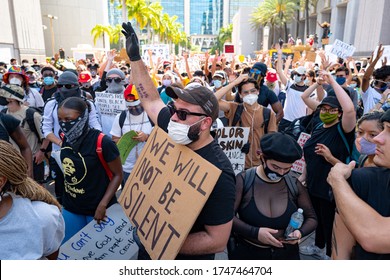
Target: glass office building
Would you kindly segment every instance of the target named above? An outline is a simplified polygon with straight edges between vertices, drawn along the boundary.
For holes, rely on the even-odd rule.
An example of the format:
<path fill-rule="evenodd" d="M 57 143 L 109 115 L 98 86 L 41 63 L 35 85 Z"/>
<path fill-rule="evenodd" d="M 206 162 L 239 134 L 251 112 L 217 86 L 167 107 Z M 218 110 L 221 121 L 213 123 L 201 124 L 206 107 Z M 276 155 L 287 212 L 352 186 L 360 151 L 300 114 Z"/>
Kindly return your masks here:
<path fill-rule="evenodd" d="M 163 13 L 166 13 L 170 15 L 170 17 L 176 15 L 178 18 L 176 22 L 178 22 L 182 24 L 184 27 L 184 0 L 162 0 L 158 2 L 160 2 L 162 7 L 163 7 Z"/>
<path fill-rule="evenodd" d="M 259 4 L 263 1 L 255 0 L 233 0 L 229 0 L 229 18 L 228 22 L 231 23 L 232 23 L 234 15 L 237 13 L 240 7 L 253 7 L 253 9 L 254 9 L 259 6 Z M 248 17 L 250 16 L 249 14 Z"/>

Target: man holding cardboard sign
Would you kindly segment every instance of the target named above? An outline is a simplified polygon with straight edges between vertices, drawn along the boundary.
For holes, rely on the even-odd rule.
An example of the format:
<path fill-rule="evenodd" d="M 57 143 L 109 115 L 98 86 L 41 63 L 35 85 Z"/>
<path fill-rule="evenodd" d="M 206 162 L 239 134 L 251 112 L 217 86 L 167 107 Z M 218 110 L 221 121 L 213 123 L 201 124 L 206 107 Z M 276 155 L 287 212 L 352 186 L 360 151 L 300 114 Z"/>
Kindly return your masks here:
<path fill-rule="evenodd" d="M 122 23 L 123 33 L 126 37 L 126 50 L 131 62 L 132 74 L 132 82 L 136 86 L 142 105 L 152 121 L 169 133 L 170 138 L 177 144 L 184 145 L 222 171 L 212 191 L 180 249 L 177 259 L 214 259 L 214 254 L 223 251 L 226 246 L 232 226 L 233 212 L 233 206 L 235 198 L 235 177 L 229 161 L 217 143 L 210 134 L 210 127 L 217 117 L 219 108 L 217 99 L 210 90 L 202 86 L 189 88 L 184 90 L 167 86 L 166 92 L 169 96 L 176 100 L 173 106 L 169 108 L 163 103 L 153 83 L 148 74 L 139 54 L 139 42 L 136 34 L 130 23 Z M 145 246 L 150 254 L 150 247 Z M 179 185 L 176 191 L 180 191 Z"/>

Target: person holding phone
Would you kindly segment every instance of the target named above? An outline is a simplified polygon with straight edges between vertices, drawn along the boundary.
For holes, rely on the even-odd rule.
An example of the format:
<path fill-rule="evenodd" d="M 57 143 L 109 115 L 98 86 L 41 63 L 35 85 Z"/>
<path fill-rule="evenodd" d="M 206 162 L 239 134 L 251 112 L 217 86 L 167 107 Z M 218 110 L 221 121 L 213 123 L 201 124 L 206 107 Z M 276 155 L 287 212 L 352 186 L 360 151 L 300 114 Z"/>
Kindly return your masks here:
<path fill-rule="evenodd" d="M 260 142 L 260 155 L 262 164 L 256 167 L 254 176 L 250 176 L 251 168 L 236 175 L 236 190 L 235 211 L 236 215 L 233 220 L 232 232 L 235 237 L 235 243 L 233 249 L 228 251 L 229 259 L 273 260 L 300 259 L 298 243 L 300 239 L 314 231 L 317 225 L 317 219 L 306 189 L 290 172 L 293 163 L 302 157 L 302 149 L 293 138 L 283 133 L 272 133 L 264 135 Z M 289 223 L 291 215 L 301 207 L 305 218 L 301 228 L 291 233 L 288 237 L 284 238 L 285 231 Z"/>

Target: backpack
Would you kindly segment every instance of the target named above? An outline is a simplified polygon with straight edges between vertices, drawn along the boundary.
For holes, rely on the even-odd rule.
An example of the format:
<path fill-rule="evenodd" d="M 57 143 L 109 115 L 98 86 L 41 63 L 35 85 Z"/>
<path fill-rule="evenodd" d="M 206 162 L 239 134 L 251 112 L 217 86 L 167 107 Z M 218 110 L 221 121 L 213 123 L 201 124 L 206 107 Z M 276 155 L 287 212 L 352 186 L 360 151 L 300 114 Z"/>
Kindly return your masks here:
<path fill-rule="evenodd" d="M 100 161 L 104 168 L 111 182 L 113 175 L 111 171 L 108 166 L 107 162 L 104 159 L 102 151 L 102 141 L 105 134 L 104 134 L 101 132 L 98 137 L 97 139 L 96 152 Z"/>
<path fill-rule="evenodd" d="M 242 196 L 241 200 L 250 189 L 254 182 L 256 174 L 256 168 L 258 167 L 254 167 L 247 169 L 245 172 L 245 177 L 243 177 L 244 181 L 244 187 Z M 288 187 L 289 192 L 295 204 L 299 193 L 297 185 L 295 181 L 297 179 L 293 177 L 293 176 L 290 171 L 289 173 L 284 176 L 284 179 Z"/>
<path fill-rule="evenodd" d="M 20 125 L 22 128 L 27 121 L 27 123 L 31 131 L 35 134 L 37 138 L 39 143 L 41 143 L 42 142 L 39 134 L 34 121 L 34 113 L 39 113 L 41 116 L 43 112 L 44 111 L 40 108 L 34 107 L 28 107 L 28 109 L 26 111 L 26 116 L 22 121 Z M 8 109 L 6 108 L 4 108 L 1 112 L 5 114 L 7 113 Z"/>
<path fill-rule="evenodd" d="M 122 130 L 126 117 L 127 110 L 123 110 L 120 114 L 119 121 L 119 125 L 121 129 Z M 154 124 L 150 119 L 148 115 L 149 121 L 151 124 L 153 128 Z"/>
<path fill-rule="evenodd" d="M 283 132 L 294 138 L 296 141 L 300 138 L 299 137 L 302 132 L 304 133 L 311 134 L 317 126 L 316 125 L 316 124 L 319 120 L 318 115 L 319 117 L 319 111 L 317 110 L 312 113 L 312 114 L 301 117 L 294 120 L 291 123 Z"/>
<path fill-rule="evenodd" d="M 260 127 L 264 128 L 264 134 L 267 134 L 271 111 L 269 108 L 263 107 L 263 120 L 264 120 Z M 242 111 L 243 113 L 244 105 L 242 104 L 238 104 L 237 108 L 234 115 L 231 126 L 235 126 L 239 121 L 241 117 Z"/>

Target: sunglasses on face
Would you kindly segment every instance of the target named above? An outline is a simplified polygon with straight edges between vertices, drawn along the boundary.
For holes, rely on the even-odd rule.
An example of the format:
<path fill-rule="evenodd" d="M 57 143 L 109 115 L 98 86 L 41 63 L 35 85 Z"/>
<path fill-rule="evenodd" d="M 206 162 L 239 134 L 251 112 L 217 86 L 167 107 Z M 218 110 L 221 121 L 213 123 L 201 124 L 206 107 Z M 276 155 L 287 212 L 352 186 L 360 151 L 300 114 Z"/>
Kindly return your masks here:
<path fill-rule="evenodd" d="M 301 77 L 305 77 L 307 75 L 303 74 L 296 74 L 296 76 Z"/>
<path fill-rule="evenodd" d="M 320 110 L 321 113 L 327 113 L 334 114 L 338 113 L 338 109 L 336 108 L 329 108 L 329 109 L 322 107 Z"/>
<path fill-rule="evenodd" d="M 66 87 L 64 88 L 69 89 L 77 87 L 76 85 L 67 84 L 65 85 L 58 84 L 57 87 L 59 88 Z"/>
<path fill-rule="evenodd" d="M 184 121 L 185 121 L 188 115 L 201 116 L 205 116 L 207 117 L 208 115 L 200 113 L 195 112 L 191 112 L 179 109 L 176 109 L 174 105 L 169 105 L 168 107 L 170 111 L 171 116 L 172 116 L 176 113 L 177 116 L 179 120 Z"/>
<path fill-rule="evenodd" d="M 121 78 L 117 77 L 113 78 L 106 78 L 106 80 L 109 84 L 110 83 L 113 81 L 116 83 L 119 83 L 123 80 Z"/>

